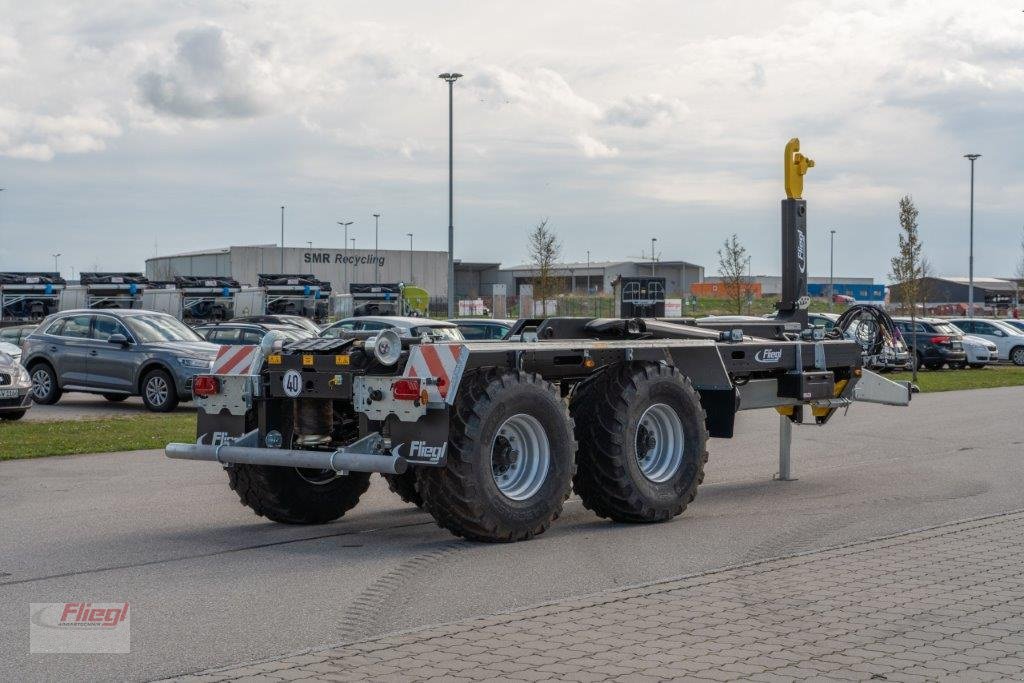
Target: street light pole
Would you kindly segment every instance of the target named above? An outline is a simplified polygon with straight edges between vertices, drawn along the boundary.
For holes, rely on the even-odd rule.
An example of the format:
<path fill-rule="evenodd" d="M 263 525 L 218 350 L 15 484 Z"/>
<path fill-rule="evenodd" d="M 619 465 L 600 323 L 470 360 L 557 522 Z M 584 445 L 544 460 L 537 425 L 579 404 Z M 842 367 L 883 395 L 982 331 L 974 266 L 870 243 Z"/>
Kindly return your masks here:
<path fill-rule="evenodd" d="M 587 274 L 586 279 L 587 287 L 587 291 L 588 297 L 591 293 L 590 282 L 590 269 L 591 265 L 590 256 L 591 253 L 590 250 L 587 250 Z"/>
<path fill-rule="evenodd" d="M 836 232 L 835 228 L 830 231 L 830 265 L 829 288 L 829 311 L 832 312 L 834 307 L 834 239 Z"/>
<path fill-rule="evenodd" d="M 973 319 L 974 313 L 974 258 L 973 249 L 974 227 L 974 171 L 975 161 L 983 155 L 979 154 L 967 154 L 963 156 L 970 161 L 970 219 L 969 238 L 970 242 L 969 251 L 969 288 L 968 317 Z"/>
<path fill-rule="evenodd" d="M 61 255 L 61 253 L 57 253 L 52 255 L 54 259 L 54 267 L 55 271 L 58 275 L 59 277 L 60 270 L 59 272 L 58 260 Z"/>
<path fill-rule="evenodd" d="M 343 227 L 344 233 L 343 249 L 346 257 L 351 256 L 348 252 L 348 226 L 352 225 L 353 221 L 344 222 L 340 221 L 336 221 L 337 224 Z M 348 272 L 347 264 L 343 264 L 343 272 L 347 280 Z"/>
<path fill-rule="evenodd" d="M 372 214 L 375 219 L 375 237 L 374 260 L 374 281 L 375 283 L 379 281 L 379 258 L 378 254 L 379 246 L 379 219 L 381 215 L 379 212 Z"/>
<path fill-rule="evenodd" d="M 285 247 L 284 238 L 284 218 L 285 206 L 281 206 L 281 244 L 280 273 L 284 275 L 284 251 Z"/>
<path fill-rule="evenodd" d="M 410 267 L 410 274 L 409 279 L 411 283 L 413 280 L 413 233 L 406 233 L 409 238 Z"/>
<path fill-rule="evenodd" d="M 447 82 L 449 87 L 449 214 L 448 237 L 448 272 L 447 283 L 448 293 L 447 298 L 448 318 L 455 318 L 455 296 L 454 251 L 453 204 L 453 85 L 458 78 L 463 76 L 459 73 L 446 73 L 440 73 L 438 77 Z"/>
<path fill-rule="evenodd" d="M 658 239 L 652 237 L 651 242 L 652 246 L 651 250 L 652 270 L 651 272 L 652 278 L 655 274 L 656 259 L 655 256 L 655 244 Z"/>
<path fill-rule="evenodd" d="M 357 269 L 356 271 L 357 266 L 355 260 L 353 260 L 353 282 L 357 276 Z M 351 238 L 352 251 L 356 250 L 355 249 L 356 237 Z"/>

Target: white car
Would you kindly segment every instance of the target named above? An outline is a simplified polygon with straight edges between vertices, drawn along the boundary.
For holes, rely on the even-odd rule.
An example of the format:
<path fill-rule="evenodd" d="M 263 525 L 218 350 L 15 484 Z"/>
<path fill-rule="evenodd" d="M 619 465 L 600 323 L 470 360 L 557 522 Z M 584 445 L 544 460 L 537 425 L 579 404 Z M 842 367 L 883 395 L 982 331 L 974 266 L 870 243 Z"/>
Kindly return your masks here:
<path fill-rule="evenodd" d="M 350 333 L 371 332 L 393 328 L 401 337 L 417 337 L 428 334 L 438 340 L 449 341 L 461 341 L 465 339 L 458 326 L 453 323 L 426 318 L 397 316 L 362 316 L 343 319 L 323 329 L 320 333 L 321 338 L 338 338 Z"/>
<path fill-rule="evenodd" d="M 982 338 L 996 345 L 999 360 L 1008 360 L 1019 366 L 1024 366 L 1024 332 L 1002 321 L 977 318 L 973 319 L 957 318 L 948 321 L 965 333 Z"/>
<path fill-rule="evenodd" d="M 962 342 L 967 357 L 965 363 L 959 366 L 964 367 L 969 366 L 973 368 L 981 368 L 990 363 L 995 363 L 998 359 L 998 348 L 995 344 L 977 336 L 971 335 L 963 335 Z"/>
<path fill-rule="evenodd" d="M 9 347 L 17 350 L 20 357 L 20 350 L 10 344 L 0 343 L 0 420 L 17 420 L 23 417 L 32 404 L 31 395 L 32 381 L 26 369 L 6 351 Z"/>
<path fill-rule="evenodd" d="M 12 357 L 16 362 L 20 362 L 22 354 L 22 350 L 20 347 L 10 343 L 0 341 L 0 352 Z"/>
<path fill-rule="evenodd" d="M 1019 330 L 1024 334 L 1024 320 L 1012 318 L 1008 318 L 1000 321 L 1015 328 Z"/>

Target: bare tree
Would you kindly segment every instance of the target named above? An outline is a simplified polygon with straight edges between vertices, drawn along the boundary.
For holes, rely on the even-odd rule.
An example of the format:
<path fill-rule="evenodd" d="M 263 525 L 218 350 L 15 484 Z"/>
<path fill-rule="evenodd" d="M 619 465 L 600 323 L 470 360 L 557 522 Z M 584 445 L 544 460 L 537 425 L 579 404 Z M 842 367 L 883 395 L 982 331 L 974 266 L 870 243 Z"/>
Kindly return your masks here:
<path fill-rule="evenodd" d="M 723 242 L 723 248 L 718 250 L 719 267 L 718 271 L 721 278 L 729 310 L 734 311 L 738 315 L 742 314 L 744 299 L 750 294 L 751 288 L 745 274 L 747 265 L 747 250 L 739 241 L 735 233 Z"/>
<path fill-rule="evenodd" d="M 537 301 L 545 302 L 554 293 L 555 285 L 553 270 L 560 256 L 562 247 L 554 231 L 548 225 L 548 219 L 544 218 L 530 233 L 528 239 L 528 253 L 537 270 L 537 275 L 534 279 L 534 296 Z"/>
<path fill-rule="evenodd" d="M 898 253 L 891 260 L 890 280 L 897 285 L 895 289 L 896 297 L 903 308 L 909 309 L 911 320 L 911 350 L 913 365 L 913 381 L 917 380 L 918 365 L 916 320 L 917 306 L 924 302 L 927 295 L 925 278 L 930 274 L 930 268 L 927 259 L 923 256 L 917 221 L 919 213 L 910 195 L 905 195 L 899 199 L 899 216 L 900 232 L 898 238 Z"/>

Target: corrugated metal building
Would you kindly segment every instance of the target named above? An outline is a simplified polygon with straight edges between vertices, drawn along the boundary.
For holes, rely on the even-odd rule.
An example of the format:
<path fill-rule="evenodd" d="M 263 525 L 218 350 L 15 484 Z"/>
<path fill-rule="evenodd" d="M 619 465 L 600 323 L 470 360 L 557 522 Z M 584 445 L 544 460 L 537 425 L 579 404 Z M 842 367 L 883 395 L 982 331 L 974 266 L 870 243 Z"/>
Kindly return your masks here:
<path fill-rule="evenodd" d="M 270 245 L 229 247 L 155 257 L 146 260 L 146 276 L 152 280 L 167 280 L 176 275 L 216 276 L 231 277 L 244 285 L 255 285 L 259 273 L 312 274 L 320 280 L 330 282 L 335 292 L 347 292 L 349 283 L 396 282 L 414 283 L 436 296 L 445 296 L 447 292 L 447 251 L 380 250 L 375 254 L 373 249 L 303 248 L 282 248 Z"/>
<path fill-rule="evenodd" d="M 704 267 L 684 261 L 657 261 L 654 265 L 649 261 L 594 261 L 589 263 L 581 262 L 559 263 L 552 268 L 551 276 L 555 279 L 560 292 L 586 293 L 589 284 L 590 292 L 612 292 L 612 281 L 621 276 L 626 277 L 647 276 L 664 277 L 666 281 L 666 291 L 670 296 L 687 293 L 691 285 L 704 280 Z M 492 274 L 498 282 L 506 284 L 510 295 L 518 292 L 519 285 L 533 283 L 540 273 L 534 263 L 504 267 Z"/>

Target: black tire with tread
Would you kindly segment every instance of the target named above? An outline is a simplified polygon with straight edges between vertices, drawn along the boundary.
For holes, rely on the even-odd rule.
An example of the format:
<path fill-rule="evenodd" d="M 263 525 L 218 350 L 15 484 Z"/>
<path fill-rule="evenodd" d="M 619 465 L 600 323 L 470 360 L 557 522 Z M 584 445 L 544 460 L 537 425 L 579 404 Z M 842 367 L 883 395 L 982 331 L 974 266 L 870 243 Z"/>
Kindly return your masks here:
<path fill-rule="evenodd" d="M 49 373 L 51 390 L 47 396 L 43 398 L 39 398 L 35 393 L 33 385 L 33 402 L 44 405 L 52 405 L 57 403 L 61 397 L 62 393 L 55 370 L 47 361 L 40 361 L 32 364 L 29 368 L 30 376 L 34 376 L 39 370 L 44 370 Z"/>
<path fill-rule="evenodd" d="M 242 504 L 252 509 L 257 515 L 265 517 L 272 521 L 288 524 L 323 524 L 338 519 L 357 504 L 361 495 L 369 488 L 370 473 L 351 472 L 347 475 L 337 477 L 325 483 L 314 484 L 302 478 L 295 468 L 237 464 L 227 468 L 231 488 L 238 494 Z"/>
<path fill-rule="evenodd" d="M 537 374 L 498 368 L 485 368 L 465 375 L 460 384 L 458 397 L 451 409 L 447 461 L 444 468 L 419 468 L 418 481 L 425 508 L 442 528 L 467 539 L 486 542 L 513 542 L 529 539 L 544 532 L 560 515 L 564 502 L 570 494 L 575 462 L 575 445 L 572 422 L 566 406 L 554 386 Z M 527 414 L 537 419 L 544 428 L 550 444 L 550 465 L 547 478 L 535 495 L 524 501 L 511 500 L 502 494 L 494 480 L 491 465 L 491 446 L 495 434 L 505 420 L 516 414 Z"/>
<path fill-rule="evenodd" d="M 397 495 L 404 502 L 423 508 L 423 499 L 417 487 L 417 479 L 416 468 L 409 467 L 404 473 L 396 475 L 392 474 L 381 474 L 386 481 L 390 490 Z"/>
<path fill-rule="evenodd" d="M 698 394 L 689 380 L 674 367 L 662 364 L 635 362 L 608 368 L 583 391 L 574 395 L 570 408 L 576 424 L 576 437 L 579 444 L 574 488 L 585 506 L 599 516 L 619 522 L 636 523 L 663 522 L 681 514 L 693 499 L 704 477 L 704 467 L 708 459 L 705 414 Z M 636 430 L 642 413 L 654 403 L 664 403 L 676 409 L 683 425 L 685 444 L 684 459 L 675 476 L 657 484 L 643 475 L 636 458 Z"/>
<path fill-rule="evenodd" d="M 145 407 L 152 412 L 163 413 L 171 412 L 178 406 L 179 402 L 175 381 L 168 372 L 162 369 L 154 369 L 146 373 L 140 384 L 140 394 Z M 146 395 L 146 387 L 148 383 L 153 377 L 158 375 L 162 376 L 168 387 L 168 396 L 166 401 L 160 406 L 156 406 L 149 401 Z"/>

